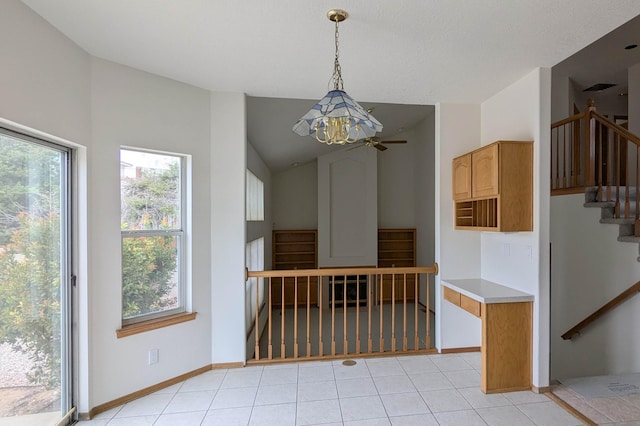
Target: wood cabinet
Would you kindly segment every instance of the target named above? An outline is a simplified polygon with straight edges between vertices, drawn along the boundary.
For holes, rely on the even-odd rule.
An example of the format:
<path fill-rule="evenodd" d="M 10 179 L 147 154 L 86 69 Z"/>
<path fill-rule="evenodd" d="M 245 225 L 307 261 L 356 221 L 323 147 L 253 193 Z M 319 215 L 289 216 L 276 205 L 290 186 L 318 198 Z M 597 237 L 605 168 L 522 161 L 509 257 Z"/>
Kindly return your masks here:
<path fill-rule="evenodd" d="M 461 308 L 475 316 L 481 318 L 482 341 L 481 352 L 481 390 L 486 393 L 496 393 L 531 389 L 532 379 L 532 346 L 533 314 L 531 301 L 522 301 L 521 297 L 516 298 L 514 302 L 506 302 L 508 298 L 502 297 L 500 303 L 484 303 L 448 287 L 445 282 L 442 288 L 443 299 Z M 493 283 L 484 282 L 484 289 L 495 293 L 495 288 L 503 287 Z"/>
<path fill-rule="evenodd" d="M 498 141 L 453 160 L 453 189 L 455 229 L 495 231 L 506 232 L 533 231 L 533 142 L 505 141 Z"/>
<path fill-rule="evenodd" d="M 443 287 L 443 295 L 444 299 L 457 306 L 460 307 L 473 315 L 477 317 L 481 317 L 481 304 L 477 301 L 448 287 Z"/>
<path fill-rule="evenodd" d="M 453 171 L 453 200 L 462 200 L 471 198 L 471 153 L 455 158 L 452 165 Z"/>
<path fill-rule="evenodd" d="M 499 151 L 500 143 L 494 143 L 476 151 L 471 154 L 471 169 L 472 197 L 497 196 L 499 192 Z"/>
<path fill-rule="evenodd" d="M 532 302 L 519 302 L 515 303 L 482 304 L 482 336 L 481 359 L 481 390 L 486 393 L 497 393 L 531 389 L 532 379 Z"/>
<path fill-rule="evenodd" d="M 272 254 L 273 258 L 272 265 L 272 270 L 317 269 L 317 230 L 274 230 L 272 236 Z M 318 293 L 317 282 L 317 277 L 298 277 L 297 282 L 297 301 L 296 297 L 296 279 L 287 277 L 284 281 L 284 305 L 306 305 L 308 293 L 310 297 L 310 303 L 316 306 Z M 273 306 L 281 306 L 283 298 L 282 279 L 271 279 Z"/>
<path fill-rule="evenodd" d="M 378 229 L 378 267 L 412 267 L 416 266 L 416 229 Z M 394 275 L 386 275 L 383 277 L 382 294 L 381 300 L 384 302 L 391 302 L 393 295 L 396 303 L 404 301 L 404 276 L 401 274 Z M 415 298 L 415 285 L 414 283 L 417 278 L 414 274 L 408 274 L 406 278 L 407 286 L 406 301 L 413 301 Z M 395 295 L 392 291 L 392 286 L 395 286 Z"/>

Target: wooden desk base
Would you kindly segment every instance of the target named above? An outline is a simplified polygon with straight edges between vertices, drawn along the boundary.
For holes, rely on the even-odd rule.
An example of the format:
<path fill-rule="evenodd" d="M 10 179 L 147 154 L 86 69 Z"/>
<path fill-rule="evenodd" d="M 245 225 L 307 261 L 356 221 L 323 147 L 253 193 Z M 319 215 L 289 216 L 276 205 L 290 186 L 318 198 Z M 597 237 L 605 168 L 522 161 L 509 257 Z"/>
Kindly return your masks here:
<path fill-rule="evenodd" d="M 532 302 L 482 304 L 482 309 L 481 390 L 485 393 L 498 393 L 531 389 L 532 377 Z"/>

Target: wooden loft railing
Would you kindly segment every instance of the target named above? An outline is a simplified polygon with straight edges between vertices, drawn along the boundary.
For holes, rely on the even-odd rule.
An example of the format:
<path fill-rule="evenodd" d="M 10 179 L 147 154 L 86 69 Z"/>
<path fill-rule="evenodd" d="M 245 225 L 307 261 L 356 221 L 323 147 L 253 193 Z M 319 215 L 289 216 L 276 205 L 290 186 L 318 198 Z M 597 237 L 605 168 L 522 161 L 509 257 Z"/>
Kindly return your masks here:
<path fill-rule="evenodd" d="M 258 314 L 254 319 L 255 349 L 250 363 L 288 360 L 337 358 L 356 355 L 360 356 L 384 353 L 410 353 L 431 352 L 431 321 L 429 309 L 430 277 L 439 271 L 436 263 L 433 267 L 361 268 L 342 268 L 295 270 L 247 271 L 247 283 L 256 278 L 258 282 L 252 295 Z M 292 292 L 295 303 L 290 307 L 281 302 Z M 420 288 L 425 286 L 427 291 L 423 292 L 424 305 L 420 304 Z"/>
<path fill-rule="evenodd" d="M 562 335 L 562 339 L 566 340 L 571 339 L 582 331 L 586 327 L 608 312 L 612 310 L 640 291 L 640 281 L 639 281 L 617 296 L 580 322 Z"/>
<path fill-rule="evenodd" d="M 558 195 L 584 192 L 585 188 L 597 187 L 596 201 L 614 203 L 614 218 L 631 219 L 635 220 L 635 235 L 640 236 L 639 204 L 640 200 L 636 195 L 637 188 L 640 187 L 640 138 L 597 112 L 592 100 L 583 112 L 552 124 L 551 129 L 551 195 Z"/>

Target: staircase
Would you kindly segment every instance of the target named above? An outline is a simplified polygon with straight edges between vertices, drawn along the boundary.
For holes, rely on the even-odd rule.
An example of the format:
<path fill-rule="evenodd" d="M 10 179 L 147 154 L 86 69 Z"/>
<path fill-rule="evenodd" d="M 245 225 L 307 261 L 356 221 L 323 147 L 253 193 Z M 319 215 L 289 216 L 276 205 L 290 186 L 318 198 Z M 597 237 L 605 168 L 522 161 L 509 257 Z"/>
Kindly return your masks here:
<path fill-rule="evenodd" d="M 585 187 L 585 200 L 584 207 L 589 208 L 601 208 L 601 214 L 600 223 L 618 225 L 619 231 L 617 240 L 620 242 L 639 244 L 639 255 L 640 253 L 640 236 L 635 236 L 636 213 L 638 197 L 637 196 L 637 187 L 619 187 L 620 196 L 618 197 L 618 188 L 614 187 L 606 187 L 602 188 L 596 187 Z M 612 197 L 607 197 L 612 201 L 599 201 L 598 190 L 605 193 L 609 190 Z M 640 254 L 637 259 L 640 263 Z"/>
<path fill-rule="evenodd" d="M 640 200 L 637 194 L 640 183 L 640 138 L 597 112 L 592 100 L 582 112 L 551 125 L 551 194 L 555 195 L 585 193 L 585 208 L 601 208 L 601 216 L 600 223 L 618 225 L 619 229 L 618 241 L 640 244 Z"/>

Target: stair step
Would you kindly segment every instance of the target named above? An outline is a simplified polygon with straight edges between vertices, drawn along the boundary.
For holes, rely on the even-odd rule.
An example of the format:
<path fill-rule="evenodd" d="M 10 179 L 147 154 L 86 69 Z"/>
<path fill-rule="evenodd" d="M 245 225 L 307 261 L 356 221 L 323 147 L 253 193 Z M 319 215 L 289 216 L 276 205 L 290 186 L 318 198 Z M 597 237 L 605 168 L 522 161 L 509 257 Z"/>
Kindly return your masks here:
<path fill-rule="evenodd" d="M 610 188 L 610 194 L 614 201 L 597 201 L 598 187 L 589 187 L 585 189 L 585 200 L 584 207 L 591 208 L 601 208 L 601 216 L 600 223 L 607 224 L 614 224 L 619 226 L 619 235 L 616 241 L 631 243 L 640 244 L 640 237 L 635 237 L 635 229 L 636 197 L 640 195 L 637 187 L 620 187 L 619 208 L 619 214 L 625 215 L 626 202 L 625 198 L 628 194 L 629 200 L 629 210 L 628 214 L 631 218 L 614 218 L 617 202 L 615 199 L 618 188 L 614 187 Z M 606 187 L 604 187 L 601 194 L 606 195 Z M 640 255 L 636 260 L 640 263 Z"/>
<path fill-rule="evenodd" d="M 600 223 L 607 224 L 628 225 L 632 225 L 635 223 L 635 219 L 631 218 L 627 219 L 628 218 L 602 218 L 601 220 L 600 218 Z"/>
<path fill-rule="evenodd" d="M 616 205 L 615 201 L 611 202 L 603 202 L 589 201 L 591 202 L 586 202 L 584 203 L 584 207 L 591 208 L 606 208 L 611 207 L 612 209 Z"/>
<path fill-rule="evenodd" d="M 616 239 L 621 242 L 636 243 L 640 243 L 640 237 L 630 236 L 620 236 Z"/>

